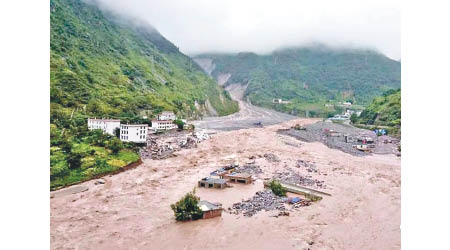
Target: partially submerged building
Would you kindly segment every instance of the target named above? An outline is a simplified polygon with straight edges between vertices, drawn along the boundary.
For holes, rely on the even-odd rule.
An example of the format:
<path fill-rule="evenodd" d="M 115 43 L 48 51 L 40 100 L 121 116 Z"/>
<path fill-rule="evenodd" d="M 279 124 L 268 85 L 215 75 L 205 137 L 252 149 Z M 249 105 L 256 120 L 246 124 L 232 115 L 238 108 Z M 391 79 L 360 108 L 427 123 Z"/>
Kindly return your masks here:
<path fill-rule="evenodd" d="M 206 219 L 221 216 L 221 214 L 223 209 L 220 203 L 213 203 L 203 200 L 198 202 L 198 206 L 203 212 L 203 219 Z"/>
<path fill-rule="evenodd" d="M 242 173 L 232 172 L 233 173 L 225 174 L 222 177 L 225 179 L 229 180 L 230 182 L 247 184 L 252 183 L 252 177 L 250 174 L 246 173 Z"/>
<path fill-rule="evenodd" d="M 218 188 L 221 189 L 226 187 L 226 180 L 217 178 L 206 177 L 198 181 L 198 187 L 214 188 Z"/>

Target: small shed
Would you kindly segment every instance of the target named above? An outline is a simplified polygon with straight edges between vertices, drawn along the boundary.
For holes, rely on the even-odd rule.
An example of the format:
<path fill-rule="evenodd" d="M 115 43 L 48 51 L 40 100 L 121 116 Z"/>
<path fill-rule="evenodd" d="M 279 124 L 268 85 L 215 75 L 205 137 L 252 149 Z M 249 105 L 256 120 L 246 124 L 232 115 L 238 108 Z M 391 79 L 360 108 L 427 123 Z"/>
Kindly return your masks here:
<path fill-rule="evenodd" d="M 214 217 L 220 217 L 223 209 L 220 203 L 213 203 L 203 200 L 201 201 L 199 201 L 198 206 L 203 212 L 203 219 L 213 218 Z"/>
<path fill-rule="evenodd" d="M 252 177 L 250 174 L 246 173 L 240 173 L 234 172 L 232 173 L 223 175 L 224 180 L 225 179 L 227 179 L 231 182 L 237 183 L 241 183 L 248 184 L 252 182 Z"/>
<path fill-rule="evenodd" d="M 198 181 L 198 187 L 214 188 L 218 188 L 221 189 L 226 187 L 226 180 L 223 179 L 206 177 Z"/>

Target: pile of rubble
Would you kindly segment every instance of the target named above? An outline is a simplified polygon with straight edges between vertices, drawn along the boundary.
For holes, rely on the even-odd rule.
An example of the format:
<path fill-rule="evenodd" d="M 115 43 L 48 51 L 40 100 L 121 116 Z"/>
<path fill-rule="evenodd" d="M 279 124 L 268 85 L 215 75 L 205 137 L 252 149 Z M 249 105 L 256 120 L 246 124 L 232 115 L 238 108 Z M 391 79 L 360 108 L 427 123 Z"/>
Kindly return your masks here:
<path fill-rule="evenodd" d="M 234 170 L 236 166 L 237 165 L 232 164 L 230 165 L 228 165 L 224 167 L 218 169 L 210 173 L 210 175 L 215 176 L 223 174 L 228 171 L 233 169 Z"/>
<path fill-rule="evenodd" d="M 289 198 L 283 197 L 279 197 L 274 194 L 270 189 L 266 189 L 258 192 L 253 197 L 247 200 L 233 204 L 231 208 L 227 208 L 230 213 L 239 214 L 242 212 L 244 216 L 250 217 L 254 215 L 258 212 L 262 210 L 268 211 L 275 210 L 285 211 L 286 209 L 285 204 Z"/>
<path fill-rule="evenodd" d="M 164 144 L 166 145 L 159 145 L 157 142 L 156 137 L 150 137 L 148 141 L 147 142 L 147 147 L 143 148 L 140 150 L 140 154 L 141 158 L 146 159 L 165 159 L 173 156 L 173 154 L 176 150 L 170 145 Z"/>
<path fill-rule="evenodd" d="M 198 132 L 193 132 L 192 136 L 196 139 L 197 139 L 197 142 L 201 142 L 201 141 L 209 139 L 211 137 L 206 133 L 204 133 L 200 131 L 196 131 Z"/>
<path fill-rule="evenodd" d="M 183 149 L 196 148 L 198 143 L 199 143 L 210 138 L 208 134 L 201 132 L 193 132 L 192 134 L 180 133 L 170 133 L 157 136 L 152 136 L 147 139 L 147 146 L 139 151 L 142 159 L 165 159 L 169 157 L 172 157 L 174 152 Z"/>
<path fill-rule="evenodd" d="M 189 136 L 184 140 L 182 140 L 178 142 L 178 145 L 182 148 L 186 148 L 184 149 L 191 148 L 196 148 L 198 143 L 197 144 L 197 140 L 193 137 Z"/>
<path fill-rule="evenodd" d="M 309 172 L 313 172 L 316 173 L 319 171 L 316 168 L 316 167 L 315 163 L 307 161 L 301 160 L 301 159 L 297 161 L 296 167 L 299 168 L 307 168 L 305 169 Z"/>
<path fill-rule="evenodd" d="M 280 162 L 280 161 L 279 157 L 271 153 L 265 153 L 264 155 L 264 159 L 265 157 L 267 161 L 272 162 Z"/>
<path fill-rule="evenodd" d="M 297 209 L 302 207 L 309 206 L 311 202 L 297 197 L 293 199 L 285 197 L 280 197 L 276 195 L 269 189 L 265 189 L 265 190 L 257 192 L 253 197 L 247 200 L 233 204 L 232 207 L 228 208 L 228 211 L 233 214 L 238 214 L 243 213 L 244 216 L 250 217 L 254 215 L 258 212 L 263 210 L 268 211 L 278 210 L 280 211 L 278 215 L 275 215 L 275 217 L 282 216 L 289 216 L 289 212 L 287 212 L 286 204 L 292 204 L 292 209 Z M 292 200 L 296 200 L 293 203 Z"/>
<path fill-rule="evenodd" d="M 305 176 L 301 175 L 290 168 L 285 168 L 285 171 L 281 172 L 276 172 L 273 177 L 275 180 L 289 184 L 304 186 L 308 186 L 322 188 L 326 188 L 326 186 L 323 181 L 317 180 L 318 179 L 313 179 L 312 176 Z"/>
<path fill-rule="evenodd" d="M 247 165 L 240 166 L 236 166 L 234 169 L 235 172 L 242 173 L 249 173 L 247 174 L 255 175 L 263 173 L 263 172 L 259 165 L 251 164 L 245 164 Z"/>

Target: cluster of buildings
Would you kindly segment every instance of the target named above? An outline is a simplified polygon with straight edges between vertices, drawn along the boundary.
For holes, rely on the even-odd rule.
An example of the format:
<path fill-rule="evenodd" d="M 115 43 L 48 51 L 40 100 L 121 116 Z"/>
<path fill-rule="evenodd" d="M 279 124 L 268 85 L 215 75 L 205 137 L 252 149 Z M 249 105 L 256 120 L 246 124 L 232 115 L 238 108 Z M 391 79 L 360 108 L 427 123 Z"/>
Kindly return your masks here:
<path fill-rule="evenodd" d="M 227 182 L 236 183 L 248 184 L 252 183 L 252 175 L 246 173 L 236 172 L 235 169 L 238 166 L 233 164 L 234 165 L 227 166 L 212 172 L 210 177 L 205 177 L 198 181 L 198 187 L 212 188 L 216 188 L 221 189 L 227 187 Z"/>
<path fill-rule="evenodd" d="M 115 131 L 118 129 L 121 131 L 119 137 L 121 141 L 127 142 L 144 143 L 147 141 L 149 134 L 153 133 L 159 130 L 167 130 L 176 129 L 178 126 L 174 122 L 177 118 L 175 114 L 171 111 L 165 111 L 157 115 L 156 119 L 151 120 L 151 127 L 147 124 L 121 124 L 121 121 L 118 119 L 111 119 L 89 118 L 87 123 L 89 131 L 90 130 L 100 129 L 105 133 L 112 135 L 115 135 Z"/>
<path fill-rule="evenodd" d="M 236 183 L 248 184 L 252 183 L 252 175 L 246 173 L 234 172 L 237 165 L 231 164 L 233 165 L 227 166 L 212 172 L 210 177 L 205 177 L 198 181 L 198 187 L 209 188 L 222 189 L 227 187 L 227 182 Z M 199 206 L 204 213 L 203 215 L 203 219 L 216 217 L 221 216 L 222 210 L 221 204 L 208 202 L 209 201 L 200 201 Z"/>

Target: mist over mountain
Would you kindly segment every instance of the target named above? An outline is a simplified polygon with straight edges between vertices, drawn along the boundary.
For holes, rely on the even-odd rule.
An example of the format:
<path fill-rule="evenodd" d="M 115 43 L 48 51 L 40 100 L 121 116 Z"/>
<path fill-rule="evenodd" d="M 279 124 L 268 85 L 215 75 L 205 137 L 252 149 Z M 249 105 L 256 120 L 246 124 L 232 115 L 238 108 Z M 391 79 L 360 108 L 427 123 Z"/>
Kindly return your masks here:
<path fill-rule="evenodd" d="M 390 58 L 397 60 L 401 59 L 400 46 L 400 7 L 398 1 L 381 0 L 377 1 L 365 1 L 349 0 L 335 1 L 331 0 L 313 1 L 281 0 L 277 1 L 265 0 L 232 0 L 206 1 L 200 0 L 190 1 L 168 0 L 129 0 L 125 1 L 109 0 L 94 0 L 103 9 L 151 24 L 155 27 L 167 38 L 178 46 L 183 53 L 193 55 L 212 51 L 222 53 L 237 53 L 243 51 L 251 51 L 261 54 L 268 54 L 281 47 L 304 46 L 314 42 L 322 43 L 335 48 L 352 48 L 377 50 Z"/>

